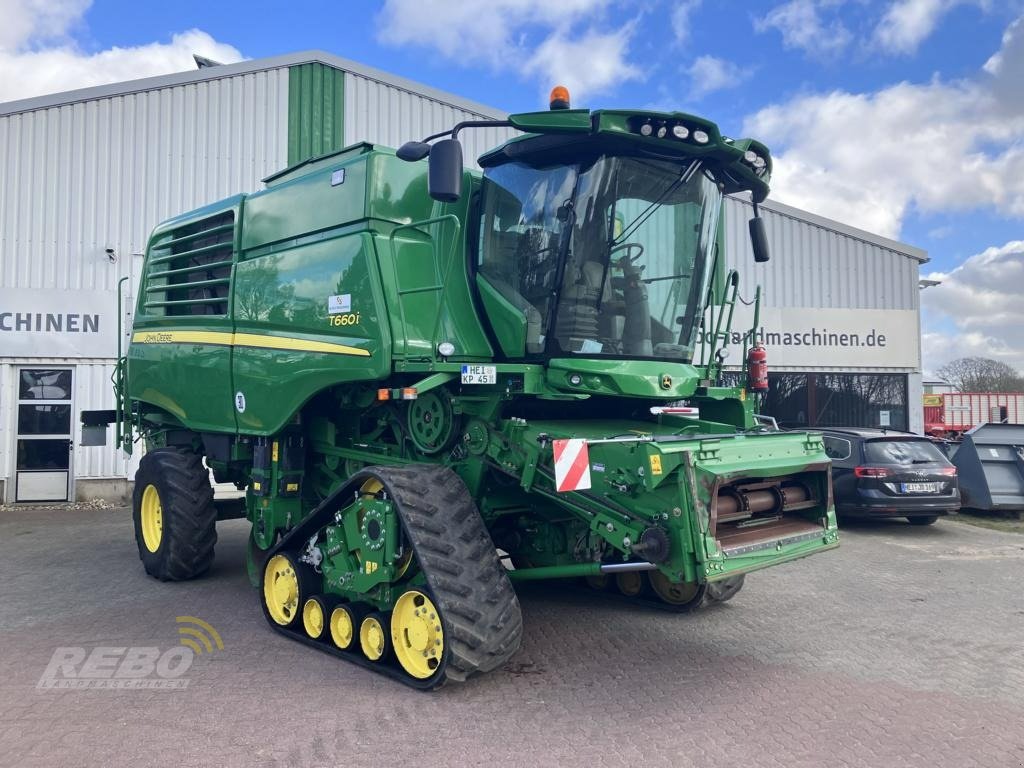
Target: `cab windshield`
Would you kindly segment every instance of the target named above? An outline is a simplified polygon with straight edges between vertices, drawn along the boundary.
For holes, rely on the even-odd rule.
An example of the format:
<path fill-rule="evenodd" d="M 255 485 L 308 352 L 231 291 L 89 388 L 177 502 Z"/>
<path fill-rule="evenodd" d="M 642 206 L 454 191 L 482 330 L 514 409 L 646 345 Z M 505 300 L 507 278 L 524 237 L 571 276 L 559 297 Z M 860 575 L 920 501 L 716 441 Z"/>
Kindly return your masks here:
<path fill-rule="evenodd" d="M 524 312 L 527 322 L 526 354 L 607 356 L 692 360 L 695 333 L 707 287 L 722 194 L 697 161 L 676 162 L 603 155 L 590 163 L 539 167 L 510 162 L 485 171 L 478 263 L 479 272 L 505 299 Z"/>

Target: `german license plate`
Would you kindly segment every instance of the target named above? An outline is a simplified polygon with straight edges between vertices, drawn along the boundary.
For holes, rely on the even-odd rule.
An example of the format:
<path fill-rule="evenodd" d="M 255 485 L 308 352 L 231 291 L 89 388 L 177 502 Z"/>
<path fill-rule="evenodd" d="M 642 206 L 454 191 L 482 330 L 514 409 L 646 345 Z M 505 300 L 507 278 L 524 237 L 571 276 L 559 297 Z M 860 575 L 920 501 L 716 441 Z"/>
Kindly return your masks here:
<path fill-rule="evenodd" d="M 496 366 L 474 365 L 463 365 L 461 371 L 461 384 L 496 384 Z"/>
<path fill-rule="evenodd" d="M 937 493 L 940 489 L 941 484 L 936 482 L 915 482 L 911 483 L 901 483 L 901 492 L 906 493 Z"/>

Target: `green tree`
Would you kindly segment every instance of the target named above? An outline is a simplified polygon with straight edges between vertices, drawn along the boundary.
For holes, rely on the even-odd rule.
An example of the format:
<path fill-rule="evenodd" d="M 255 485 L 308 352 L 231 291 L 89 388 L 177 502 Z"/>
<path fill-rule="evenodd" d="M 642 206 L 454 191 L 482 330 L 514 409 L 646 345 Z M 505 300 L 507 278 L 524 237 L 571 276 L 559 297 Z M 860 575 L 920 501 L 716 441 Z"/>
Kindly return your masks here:
<path fill-rule="evenodd" d="M 954 360 L 936 370 L 937 375 L 943 380 L 951 384 L 962 392 L 1024 392 L 1024 375 L 1006 363 L 982 357 L 967 357 Z"/>

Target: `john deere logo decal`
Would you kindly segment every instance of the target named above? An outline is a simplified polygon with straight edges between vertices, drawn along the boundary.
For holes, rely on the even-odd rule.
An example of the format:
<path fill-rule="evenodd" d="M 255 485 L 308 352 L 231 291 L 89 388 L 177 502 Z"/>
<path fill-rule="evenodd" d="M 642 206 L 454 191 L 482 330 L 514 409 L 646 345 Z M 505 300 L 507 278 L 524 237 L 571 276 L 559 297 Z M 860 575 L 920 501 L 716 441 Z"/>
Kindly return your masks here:
<path fill-rule="evenodd" d="M 672 377 L 664 373 L 661 378 L 661 387 L 666 390 L 672 388 Z"/>

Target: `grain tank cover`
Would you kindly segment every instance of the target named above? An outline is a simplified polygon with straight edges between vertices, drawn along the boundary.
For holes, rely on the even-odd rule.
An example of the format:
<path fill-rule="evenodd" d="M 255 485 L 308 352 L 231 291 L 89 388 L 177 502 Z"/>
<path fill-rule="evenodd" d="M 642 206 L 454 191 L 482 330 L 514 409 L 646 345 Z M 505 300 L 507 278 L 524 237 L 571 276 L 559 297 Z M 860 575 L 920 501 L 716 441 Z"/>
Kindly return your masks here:
<path fill-rule="evenodd" d="M 1024 511 L 1024 425 L 988 423 L 980 425 L 967 432 L 962 443 L 952 458 L 953 464 L 957 467 L 964 507 L 988 511 Z"/>

